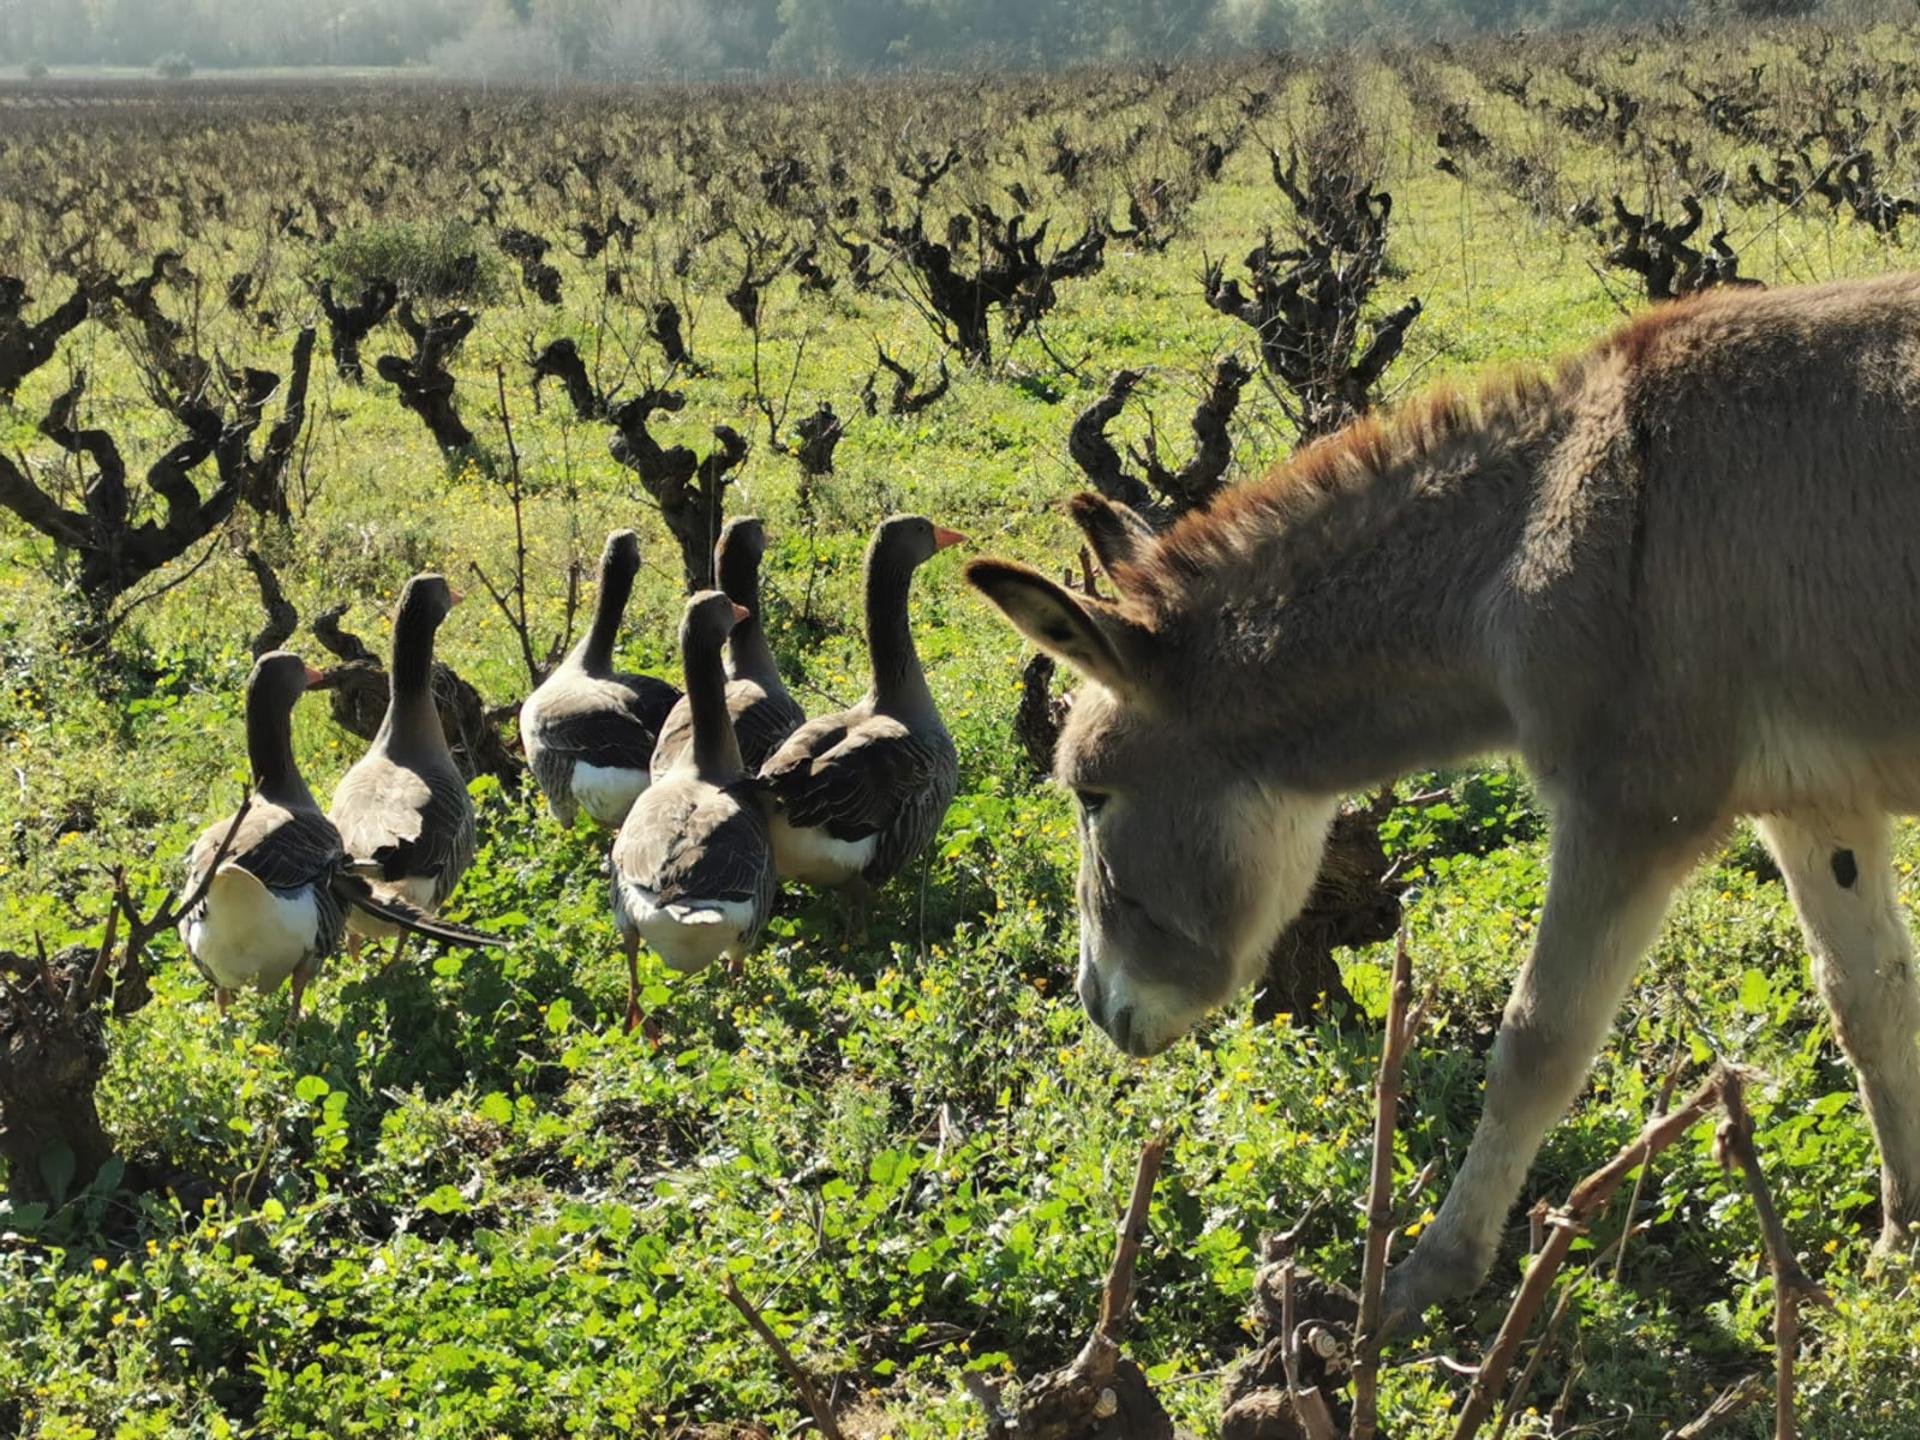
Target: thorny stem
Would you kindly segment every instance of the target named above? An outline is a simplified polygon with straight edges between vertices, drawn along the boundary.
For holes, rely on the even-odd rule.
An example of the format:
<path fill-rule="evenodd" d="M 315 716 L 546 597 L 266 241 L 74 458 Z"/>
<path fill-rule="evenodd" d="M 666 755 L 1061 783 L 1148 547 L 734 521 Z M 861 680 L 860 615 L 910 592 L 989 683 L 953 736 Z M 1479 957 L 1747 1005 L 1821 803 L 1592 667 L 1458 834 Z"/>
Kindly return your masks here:
<path fill-rule="evenodd" d="M 1364 1257 L 1353 1370 L 1354 1411 L 1350 1431 L 1351 1440 L 1372 1440 L 1377 1424 L 1377 1394 L 1384 1278 L 1394 1225 L 1392 1174 L 1396 1113 L 1406 1056 L 1425 1007 L 1412 1002 L 1411 965 L 1404 926 L 1399 935 L 1393 967 L 1384 1045 L 1376 1089 L 1376 1114 Z"/>

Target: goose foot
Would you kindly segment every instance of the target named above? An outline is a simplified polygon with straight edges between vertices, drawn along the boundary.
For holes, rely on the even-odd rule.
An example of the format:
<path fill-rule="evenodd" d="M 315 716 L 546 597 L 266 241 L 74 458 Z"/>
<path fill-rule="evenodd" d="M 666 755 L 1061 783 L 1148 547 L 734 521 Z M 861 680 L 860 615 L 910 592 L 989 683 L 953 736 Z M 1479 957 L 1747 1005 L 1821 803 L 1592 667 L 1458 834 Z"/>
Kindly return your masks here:
<path fill-rule="evenodd" d="M 643 1013 L 636 1004 L 630 1003 L 623 1027 L 623 1034 L 631 1035 L 637 1028 L 653 1048 L 658 1049 L 664 1039 L 664 1030 L 652 1016 Z"/>

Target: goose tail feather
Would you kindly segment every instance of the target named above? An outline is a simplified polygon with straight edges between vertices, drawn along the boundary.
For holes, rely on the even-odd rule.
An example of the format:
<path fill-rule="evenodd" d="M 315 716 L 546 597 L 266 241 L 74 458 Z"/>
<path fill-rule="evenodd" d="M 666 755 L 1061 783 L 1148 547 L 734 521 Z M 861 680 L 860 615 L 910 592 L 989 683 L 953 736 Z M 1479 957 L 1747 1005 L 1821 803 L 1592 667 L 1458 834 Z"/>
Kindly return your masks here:
<path fill-rule="evenodd" d="M 343 874 L 336 885 L 336 891 L 344 901 L 356 908 L 414 933 L 451 944 L 479 948 L 501 947 L 507 943 L 505 938 L 479 929 L 431 915 L 403 900 L 375 895 L 362 878 Z"/>

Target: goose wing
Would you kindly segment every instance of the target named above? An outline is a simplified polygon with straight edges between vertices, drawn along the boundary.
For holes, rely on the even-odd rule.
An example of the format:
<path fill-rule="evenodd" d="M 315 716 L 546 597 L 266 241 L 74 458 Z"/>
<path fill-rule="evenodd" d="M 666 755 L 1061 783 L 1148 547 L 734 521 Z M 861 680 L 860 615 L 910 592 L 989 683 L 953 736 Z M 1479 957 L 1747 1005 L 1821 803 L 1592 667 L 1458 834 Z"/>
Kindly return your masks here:
<path fill-rule="evenodd" d="M 476 841 L 472 806 L 461 778 L 453 767 L 410 767 L 376 751 L 354 766 L 342 780 L 333 798 L 332 816 L 346 853 L 358 862 L 370 862 L 379 880 L 393 882 L 415 877 L 433 878 L 438 898 L 471 863 Z"/>
<path fill-rule="evenodd" d="M 770 691 L 753 680 L 736 680 L 728 686 L 729 710 L 733 720 L 743 763 L 750 772 L 755 772 L 807 721 L 804 712 L 786 691 Z"/>
<path fill-rule="evenodd" d="M 316 808 L 287 808 L 256 797 L 230 842 L 231 816 L 204 830 L 187 856 L 185 894 L 202 891 L 199 901 L 180 917 L 179 932 L 195 968 L 215 985 L 275 984 L 301 962 L 332 951 L 344 922 L 344 909 L 330 892 L 345 862 L 336 829 Z M 225 854 L 209 880 L 208 873 L 225 843 Z"/>
<path fill-rule="evenodd" d="M 815 720 L 797 730 L 763 766 L 760 778 L 796 827 L 822 829 L 837 840 L 855 841 L 884 832 L 903 808 L 932 783 L 940 764 L 936 748 L 900 720 L 885 715 L 849 713 Z"/>
<path fill-rule="evenodd" d="M 754 680 L 732 680 L 726 686 L 727 705 L 744 766 L 752 774 L 805 722 L 804 712 L 786 693 L 771 693 Z M 656 780 L 662 778 L 692 742 L 692 710 L 684 697 L 672 708 L 662 727 L 652 756 L 651 773 Z"/>
<path fill-rule="evenodd" d="M 683 693 L 672 684 L 651 676 L 619 673 L 610 678 L 624 692 L 623 705 L 626 711 L 656 737 Z"/>
<path fill-rule="evenodd" d="M 256 797 L 228 846 L 222 866 L 239 866 L 271 890 L 293 890 L 330 876 L 344 861 L 340 833 L 319 810 L 291 809 Z M 187 860 L 187 889 L 198 887 L 232 827 L 232 816 L 207 827 L 192 846 Z"/>
<path fill-rule="evenodd" d="M 654 751 L 657 728 L 649 725 L 625 705 L 618 702 L 542 715 L 538 741 L 541 751 L 598 767 L 645 770 Z"/>
<path fill-rule="evenodd" d="M 684 783 L 670 781 L 654 786 L 637 802 L 616 840 L 612 859 L 619 878 L 649 893 L 660 906 L 689 901 L 760 900 L 771 893 L 772 861 L 768 826 L 746 783 L 720 787 L 688 778 Z"/>

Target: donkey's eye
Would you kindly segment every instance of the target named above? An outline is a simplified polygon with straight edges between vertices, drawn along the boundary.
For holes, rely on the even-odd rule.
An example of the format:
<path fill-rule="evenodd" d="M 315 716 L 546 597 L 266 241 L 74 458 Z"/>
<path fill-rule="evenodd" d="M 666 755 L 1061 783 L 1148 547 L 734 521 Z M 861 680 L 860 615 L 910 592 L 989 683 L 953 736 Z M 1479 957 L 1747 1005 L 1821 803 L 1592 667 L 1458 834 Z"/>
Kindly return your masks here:
<path fill-rule="evenodd" d="M 1077 787 L 1074 793 L 1084 814 L 1090 818 L 1098 814 L 1109 798 L 1106 793 Z"/>

